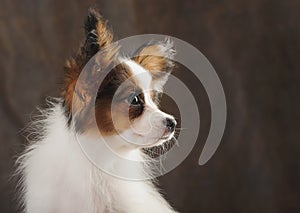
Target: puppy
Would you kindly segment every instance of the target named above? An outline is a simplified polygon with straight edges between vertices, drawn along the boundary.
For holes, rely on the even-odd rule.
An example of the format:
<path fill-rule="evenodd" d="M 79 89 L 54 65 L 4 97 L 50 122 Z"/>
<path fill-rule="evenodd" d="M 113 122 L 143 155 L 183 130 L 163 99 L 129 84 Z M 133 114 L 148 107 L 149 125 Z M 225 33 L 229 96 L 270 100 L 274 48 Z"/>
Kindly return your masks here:
<path fill-rule="evenodd" d="M 149 178 L 153 176 L 150 159 L 145 155 L 143 149 L 159 145 L 173 137 L 176 123 L 173 117 L 159 110 L 157 103 L 163 87 L 174 65 L 171 59 L 175 53 L 172 43 L 169 39 L 159 42 L 150 42 L 137 49 L 135 58 L 127 58 L 119 54 L 119 46 L 113 44 L 113 36 L 100 15 L 95 10 L 90 10 L 85 23 L 86 38 L 76 56 L 66 62 L 64 84 L 61 97 L 51 101 L 48 109 L 42 110 L 38 120 L 33 122 L 30 134 L 36 134 L 35 139 L 31 140 L 25 151 L 18 159 L 18 174 L 22 177 L 20 182 L 22 202 L 24 211 L 30 213 L 89 213 L 119 212 L 126 213 L 160 213 L 175 212 L 162 196 Z M 117 159 L 106 153 L 107 147 L 113 153 L 126 161 L 137 162 L 136 166 L 129 169 L 123 161 Z M 97 79 L 105 73 L 105 77 L 99 86 Z M 92 160 L 85 151 L 94 153 Z M 92 59 L 92 66 L 87 66 Z"/>

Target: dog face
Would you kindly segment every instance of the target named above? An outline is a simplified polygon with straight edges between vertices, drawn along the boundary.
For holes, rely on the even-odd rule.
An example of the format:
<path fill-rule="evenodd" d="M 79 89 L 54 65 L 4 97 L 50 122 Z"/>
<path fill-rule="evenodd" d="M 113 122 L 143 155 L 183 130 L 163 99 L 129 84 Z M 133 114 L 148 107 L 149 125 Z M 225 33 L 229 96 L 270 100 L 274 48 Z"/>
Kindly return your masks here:
<path fill-rule="evenodd" d="M 77 130 L 86 130 L 91 131 L 89 124 L 89 118 L 95 114 L 97 123 L 97 129 L 106 139 L 111 138 L 111 141 L 121 141 L 128 145 L 136 147 L 150 147 L 161 143 L 169 139 L 173 136 L 176 124 L 175 118 L 163 112 L 158 108 L 158 104 L 163 88 L 174 65 L 172 59 L 175 53 L 172 43 L 169 39 L 159 42 L 150 42 L 137 49 L 134 58 L 125 58 L 119 55 L 117 46 L 110 46 L 112 43 L 112 35 L 99 15 L 94 11 L 90 11 L 89 15 L 85 24 L 86 35 L 86 39 L 77 57 L 67 64 L 67 72 L 63 94 L 65 101 L 67 111 L 71 111 L 75 107 L 80 111 L 81 106 L 86 106 L 90 104 L 89 91 L 93 87 L 92 83 L 81 85 L 78 79 L 81 70 L 84 66 L 98 51 L 105 50 L 98 60 L 101 65 L 105 67 L 114 67 L 107 75 L 100 86 L 95 101 L 95 109 L 88 112 L 82 113 L 84 122 L 77 126 Z M 79 89 L 75 90 L 76 83 L 79 84 Z"/>
<path fill-rule="evenodd" d="M 154 81 L 151 72 L 147 70 L 139 64 L 132 60 L 126 59 L 122 62 L 126 70 L 125 70 L 127 78 L 123 79 L 123 81 L 114 81 L 119 83 L 113 86 L 111 85 L 105 87 L 105 92 L 114 95 L 103 99 L 104 94 L 99 96 L 100 97 L 97 104 L 98 111 L 96 113 L 99 130 L 105 135 L 117 135 L 124 141 L 132 145 L 147 147 L 155 145 L 171 138 L 173 135 L 176 124 L 176 122 L 172 116 L 160 111 L 157 105 L 159 95 L 161 91 L 156 90 L 157 88 L 161 88 L 164 81 Z M 113 87 L 115 92 L 107 92 L 112 89 Z M 106 103 L 108 107 L 102 108 L 105 103 Z M 106 118 L 102 116 L 106 114 Z"/>

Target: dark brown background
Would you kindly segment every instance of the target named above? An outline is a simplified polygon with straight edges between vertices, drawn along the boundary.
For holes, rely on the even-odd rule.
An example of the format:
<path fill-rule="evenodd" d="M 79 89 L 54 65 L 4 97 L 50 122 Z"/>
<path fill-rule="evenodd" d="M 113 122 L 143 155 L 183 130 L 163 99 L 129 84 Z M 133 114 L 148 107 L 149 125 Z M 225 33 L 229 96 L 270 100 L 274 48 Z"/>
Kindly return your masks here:
<path fill-rule="evenodd" d="M 24 140 L 17 132 L 27 123 L 34 108 L 47 96 L 56 96 L 65 58 L 76 50 L 80 41 L 83 37 L 82 23 L 89 6 L 96 5 L 113 28 L 119 38 L 142 33 L 153 33 L 166 34 L 180 38 L 194 45 L 208 58 L 215 68 L 223 84 L 227 99 L 228 109 L 228 120 L 225 134 L 221 144 L 213 158 L 203 167 L 198 166 L 197 161 L 208 131 L 210 119 L 206 96 L 199 82 L 191 84 L 193 91 L 199 93 L 203 103 L 200 107 L 202 127 L 198 143 L 188 158 L 177 168 L 160 180 L 168 199 L 179 211 L 187 212 L 300 212 L 300 102 L 299 98 L 300 80 L 299 68 L 300 50 L 300 0 L 294 0 L 201 0 L 169 1 L 155 0 L 141 1 L 137 0 L 93 1 L 25 0 L 21 1 L 1 0 L 0 13 L 0 70 L 1 74 L 0 105 L 0 212 L 15 212 L 15 202 L 12 190 L 14 186 L 7 181 L 13 166 L 13 156 L 20 151 Z M 184 78 L 186 74 L 179 74 Z"/>

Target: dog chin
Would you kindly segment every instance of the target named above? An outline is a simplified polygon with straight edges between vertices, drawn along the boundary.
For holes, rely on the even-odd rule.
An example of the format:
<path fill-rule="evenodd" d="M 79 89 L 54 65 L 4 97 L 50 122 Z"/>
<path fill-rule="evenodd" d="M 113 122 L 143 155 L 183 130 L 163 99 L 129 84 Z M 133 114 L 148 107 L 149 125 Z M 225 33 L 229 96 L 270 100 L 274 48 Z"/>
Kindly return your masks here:
<path fill-rule="evenodd" d="M 143 147 L 146 148 L 151 148 L 156 146 L 160 146 L 167 142 L 168 141 L 169 141 L 173 138 L 174 134 L 174 132 L 172 132 L 172 133 L 166 136 L 164 136 L 158 139 L 157 141 L 150 145 Z"/>

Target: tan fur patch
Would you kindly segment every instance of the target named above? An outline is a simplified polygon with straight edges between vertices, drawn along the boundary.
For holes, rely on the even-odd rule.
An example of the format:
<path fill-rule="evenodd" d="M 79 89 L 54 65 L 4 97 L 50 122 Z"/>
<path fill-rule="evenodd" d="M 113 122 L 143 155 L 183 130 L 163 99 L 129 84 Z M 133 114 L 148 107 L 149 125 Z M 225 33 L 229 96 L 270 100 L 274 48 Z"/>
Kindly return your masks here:
<path fill-rule="evenodd" d="M 175 54 L 175 50 L 173 49 L 173 45 L 171 41 L 167 38 L 166 40 L 162 42 L 158 42 L 151 44 L 147 44 L 143 47 L 138 50 L 137 52 L 138 56 L 135 57 L 134 60 L 146 69 L 150 71 L 154 79 L 162 77 L 166 72 L 169 73 L 173 69 L 174 65 L 173 61 L 172 60 Z"/>
<path fill-rule="evenodd" d="M 94 87 L 96 82 L 91 82 L 90 79 L 97 79 L 101 73 L 98 72 L 97 67 L 93 66 L 88 68 L 87 76 L 81 76 L 81 81 L 78 81 L 78 78 L 82 70 L 91 58 L 99 51 L 101 52 L 94 60 L 93 64 L 100 64 L 102 70 L 112 65 L 116 60 L 118 56 L 118 51 L 119 47 L 112 44 L 113 38 L 111 31 L 107 28 L 107 24 L 97 12 L 92 9 L 89 14 L 88 18 L 85 24 L 86 34 L 87 38 L 82 44 L 80 48 L 75 57 L 73 57 L 66 62 L 65 68 L 65 72 L 64 85 L 62 89 L 62 97 L 65 99 L 64 103 L 68 113 L 70 113 L 73 111 L 78 111 L 90 103 L 91 99 L 91 92 L 96 90 L 92 87 Z M 97 33 L 93 35 L 96 40 L 96 47 L 95 42 L 91 40 L 90 33 L 96 33 L 93 29 L 93 25 L 95 25 Z M 75 88 L 76 83 L 77 84 L 76 91 Z"/>

